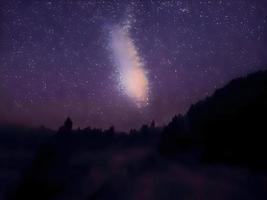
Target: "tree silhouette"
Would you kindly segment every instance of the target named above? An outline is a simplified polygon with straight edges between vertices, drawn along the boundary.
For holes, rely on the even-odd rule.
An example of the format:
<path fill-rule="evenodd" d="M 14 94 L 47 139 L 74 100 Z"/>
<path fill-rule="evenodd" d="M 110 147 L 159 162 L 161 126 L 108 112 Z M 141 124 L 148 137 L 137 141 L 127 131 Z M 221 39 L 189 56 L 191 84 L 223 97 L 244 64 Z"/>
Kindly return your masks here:
<path fill-rule="evenodd" d="M 68 117 L 65 122 L 64 125 L 65 128 L 70 131 L 72 130 L 72 124 L 73 124 L 70 118 Z"/>
<path fill-rule="evenodd" d="M 64 123 L 64 125 L 60 127 L 58 132 L 61 133 L 68 133 L 72 131 L 73 122 L 72 121 L 69 116 L 68 118 L 67 116 L 67 118 Z"/>

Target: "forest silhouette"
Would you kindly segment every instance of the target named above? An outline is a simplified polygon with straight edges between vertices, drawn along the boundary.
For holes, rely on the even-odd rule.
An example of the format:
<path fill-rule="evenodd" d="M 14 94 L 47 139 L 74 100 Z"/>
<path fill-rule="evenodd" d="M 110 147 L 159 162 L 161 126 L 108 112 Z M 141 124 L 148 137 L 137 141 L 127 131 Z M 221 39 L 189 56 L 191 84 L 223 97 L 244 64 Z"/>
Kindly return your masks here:
<path fill-rule="evenodd" d="M 43 127 L 37 129 L 11 125 L 0 125 L 0 140 L 1 152 L 5 157 L 1 159 L 0 170 L 13 169 L 17 174 L 12 180 L 12 174 L 7 175 L 7 182 L 0 179 L 0 198 L 14 200 L 25 199 L 29 200 L 36 199 L 42 200 L 55 199 L 197 199 L 241 199 L 245 198 L 262 199 L 267 199 L 266 183 L 257 174 L 266 174 L 267 170 L 266 120 L 267 106 L 267 71 L 260 71 L 241 78 L 235 79 L 222 88 L 215 91 L 213 95 L 191 106 L 186 114 L 174 116 L 170 123 L 163 127 L 156 126 L 154 121 L 147 125 L 143 125 L 139 130 L 131 129 L 129 133 L 117 132 L 113 126 L 106 130 L 97 129 L 89 127 L 82 129 L 73 129 L 73 122 L 69 116 L 57 132 Z M 241 179 L 246 181 L 245 185 L 241 185 Z M 218 184 L 215 180 L 221 180 L 222 184 Z M 207 192 L 201 193 L 199 188 Z M 154 191 L 153 195 L 147 192 Z M 240 174 L 245 176 L 240 179 Z"/>

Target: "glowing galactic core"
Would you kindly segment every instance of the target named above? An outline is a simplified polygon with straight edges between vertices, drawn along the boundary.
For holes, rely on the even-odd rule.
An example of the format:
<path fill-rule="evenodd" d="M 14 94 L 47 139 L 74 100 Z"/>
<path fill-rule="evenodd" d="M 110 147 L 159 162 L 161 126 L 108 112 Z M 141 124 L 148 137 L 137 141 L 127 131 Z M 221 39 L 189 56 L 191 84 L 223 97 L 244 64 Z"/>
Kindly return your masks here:
<path fill-rule="evenodd" d="M 116 67 L 118 72 L 119 80 L 120 87 L 124 93 L 134 101 L 138 107 L 142 107 L 148 104 L 148 99 L 149 101 L 148 95 L 149 87 L 147 75 L 144 69 L 144 65 L 139 55 L 136 47 L 133 40 L 131 38 L 129 32 L 131 25 L 129 22 L 124 25 L 119 25 L 113 26 L 110 32 L 110 44 Z"/>

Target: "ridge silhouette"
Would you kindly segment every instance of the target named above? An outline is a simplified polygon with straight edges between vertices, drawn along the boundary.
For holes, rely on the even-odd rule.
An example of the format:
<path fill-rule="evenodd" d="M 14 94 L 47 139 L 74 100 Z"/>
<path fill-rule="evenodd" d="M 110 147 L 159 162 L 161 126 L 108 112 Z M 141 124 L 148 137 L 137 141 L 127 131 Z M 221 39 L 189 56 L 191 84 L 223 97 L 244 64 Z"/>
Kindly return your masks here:
<path fill-rule="evenodd" d="M 175 116 L 169 124 L 163 130 L 160 147 L 162 153 L 169 156 L 174 155 L 179 151 L 197 147 L 204 152 L 203 159 L 211 161 L 226 161 L 242 165 L 246 165 L 257 168 L 267 168 L 267 161 L 265 152 L 267 152 L 266 137 L 267 90 L 267 71 L 262 71 L 254 73 L 242 78 L 235 79 L 221 89 L 216 90 L 213 95 L 191 106 L 191 107 L 185 116 Z"/>

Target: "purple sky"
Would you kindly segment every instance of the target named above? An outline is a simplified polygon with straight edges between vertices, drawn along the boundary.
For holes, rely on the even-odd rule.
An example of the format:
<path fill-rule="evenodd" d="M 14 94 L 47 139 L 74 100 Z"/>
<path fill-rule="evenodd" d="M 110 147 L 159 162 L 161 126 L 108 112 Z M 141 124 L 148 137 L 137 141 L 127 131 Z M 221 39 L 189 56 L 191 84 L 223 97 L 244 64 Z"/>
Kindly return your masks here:
<path fill-rule="evenodd" d="M 175 114 L 187 112 L 191 104 L 212 94 L 216 88 L 220 88 L 232 79 L 260 69 L 267 69 L 267 2 L 263 0 L 220 0 L 163 1 L 149 0 L 117 1 L 113 0 L 77 1 L 66 0 L 48 1 L 37 1 L 1 0 L 0 5 L 0 123 L 20 123 L 32 126 L 44 125 L 51 128 L 58 128 L 68 115 L 72 118 L 75 126 L 105 128 L 114 125 L 116 129 L 125 130 L 132 128 L 138 128 L 143 124 L 154 120 L 161 125 L 167 123 Z M 121 67 L 115 59 L 131 64 L 126 56 L 118 51 L 115 57 L 112 44 L 111 34 L 115 27 L 119 27 L 123 30 L 127 25 L 127 38 L 137 53 L 135 57 L 142 65 L 148 84 L 148 99 L 145 106 L 138 106 L 120 85 L 121 79 L 124 74 L 120 74 Z"/>

